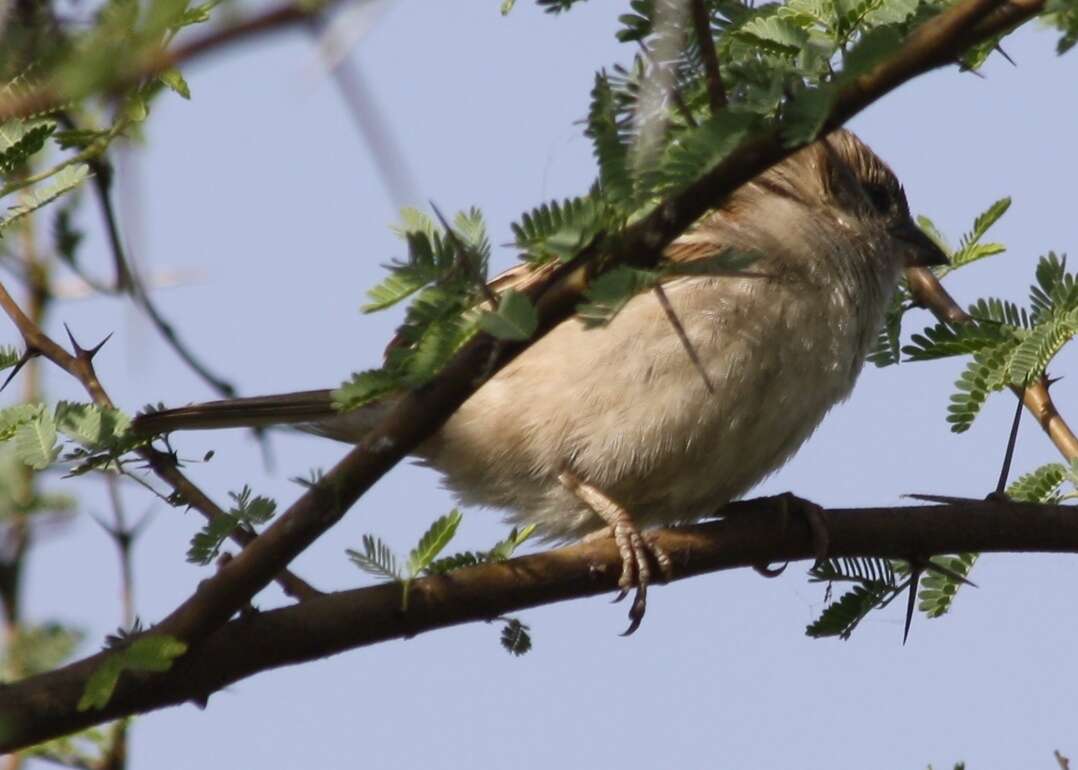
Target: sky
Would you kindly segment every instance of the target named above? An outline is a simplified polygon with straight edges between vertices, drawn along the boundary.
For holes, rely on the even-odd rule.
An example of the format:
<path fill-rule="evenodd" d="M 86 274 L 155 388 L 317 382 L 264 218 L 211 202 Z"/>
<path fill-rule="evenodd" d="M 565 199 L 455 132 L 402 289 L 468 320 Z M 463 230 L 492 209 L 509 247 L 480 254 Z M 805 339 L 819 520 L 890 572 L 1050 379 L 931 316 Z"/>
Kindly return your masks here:
<path fill-rule="evenodd" d="M 259 675 L 214 695 L 205 711 L 187 704 L 138 719 L 132 736 L 131 767 L 157 769 L 517 766 L 784 768 L 947 768 L 960 759 L 971 769 L 1055 767 L 1054 748 L 1078 759 L 1076 560 L 1063 556 L 995 555 L 982 559 L 950 616 L 915 622 L 909 643 L 902 646 L 902 608 L 871 616 L 850 641 L 808 639 L 803 629 L 823 608 L 823 586 L 807 583 L 804 563 L 769 581 L 748 570 L 718 573 L 651 590 L 647 619 L 634 637 L 621 639 L 626 609 L 600 596 L 520 613 L 533 630 L 534 650 L 518 659 L 498 646 L 498 626 L 472 624 Z M 496 1 L 455 3 L 385 2 L 344 63 L 362 77 L 408 169 L 412 191 L 391 195 L 306 33 L 297 30 L 236 48 L 187 68 L 193 100 L 162 97 L 145 127 L 146 145 L 127 153 L 119 171 L 127 240 L 145 272 L 184 274 L 183 284 L 155 294 L 161 308 L 212 367 L 249 395 L 336 385 L 352 371 L 375 366 L 400 314 L 360 315 L 364 294 L 403 248 L 390 230 L 400 203 L 434 202 L 444 211 L 481 206 L 496 244 L 510 240 L 509 222 L 545 199 L 583 193 L 596 175 L 590 145 L 580 132 L 594 70 L 632 56 L 613 36 L 623 3 L 590 2 L 561 17 L 546 16 L 524 0 L 504 19 Z M 896 169 L 915 212 L 929 215 L 953 243 L 991 202 L 1010 194 L 1015 204 L 992 233 L 1009 251 L 947 280 L 960 303 L 991 294 L 1023 302 L 1039 254 L 1074 249 L 1078 57 L 1054 55 L 1054 33 L 1029 28 L 1004 44 L 1017 68 L 994 56 L 980 78 L 951 69 L 916 79 L 859 115 L 850 126 Z M 1014 405 L 1009 395 L 995 396 L 967 434 L 953 435 L 944 419 L 958 360 L 866 370 L 849 402 L 835 409 L 792 461 L 755 490 L 765 495 L 790 490 L 826 506 L 890 506 L 912 491 L 981 497 L 994 487 Z M 83 515 L 39 545 L 29 566 L 26 607 L 33 620 L 63 619 L 87 630 L 86 653 L 120 623 L 118 570 L 111 543 L 87 514 L 110 515 L 102 481 L 80 481 Z M 214 397 L 129 306 L 114 300 L 80 300 L 55 308 L 52 332 L 65 320 L 87 344 L 114 332 L 96 362 L 112 399 L 131 413 L 150 401 L 176 405 Z M 324 591 L 367 584 L 343 553 L 371 532 L 406 553 L 433 519 L 454 507 L 434 472 L 404 463 L 389 474 L 340 523 L 294 563 L 295 570 Z M 272 438 L 272 468 L 248 433 L 188 434 L 174 442 L 188 458 L 216 452 L 189 472 L 218 502 L 245 484 L 287 506 L 301 491 L 287 479 L 336 462 L 347 447 L 288 432 Z M 123 493 L 129 514 L 154 517 L 135 553 L 138 613 L 147 623 L 162 618 L 210 573 L 183 560 L 189 538 L 202 523 L 197 514 L 167 508 L 133 486 Z M 487 548 L 507 531 L 494 511 L 467 510 L 455 547 Z M 1058 457 L 1029 419 L 1020 434 L 1014 469 L 1021 473 Z M 105 272 L 109 256 L 89 200 L 83 262 Z M 1066 378 L 1052 390 L 1063 413 L 1078 421 L 1078 399 Z M 52 398 L 81 397 L 74 383 L 53 372 L 46 381 Z M 1069 351 L 1050 370 L 1065 375 L 1078 364 Z M 263 608 L 285 601 L 272 587 L 256 599 Z M 515 256 L 503 247 L 494 268 L 509 265 Z"/>

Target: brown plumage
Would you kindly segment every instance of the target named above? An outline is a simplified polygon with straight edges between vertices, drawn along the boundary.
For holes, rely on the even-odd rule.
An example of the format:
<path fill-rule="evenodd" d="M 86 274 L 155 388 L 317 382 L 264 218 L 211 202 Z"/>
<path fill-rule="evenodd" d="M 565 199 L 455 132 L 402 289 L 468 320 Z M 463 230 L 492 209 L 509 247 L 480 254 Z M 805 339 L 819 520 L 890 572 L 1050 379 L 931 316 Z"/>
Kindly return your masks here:
<path fill-rule="evenodd" d="M 850 132 L 839 130 L 803 149 L 741 188 L 666 249 L 670 261 L 702 259 L 730 247 L 760 255 L 749 277 L 684 276 L 665 285 L 665 291 L 716 391 L 711 394 L 652 292 L 637 296 L 606 326 L 590 330 L 574 318 L 559 324 L 491 378 L 415 454 L 444 475 L 446 485 L 465 503 L 502 508 L 513 524 L 534 524 L 547 539 L 575 538 L 601 525 L 593 509 L 565 484 L 564 471 L 602 492 L 645 526 L 691 521 L 712 513 L 783 464 L 808 436 L 831 407 L 849 395 L 905 265 L 939 263 L 944 257 L 911 221 L 905 196 L 891 170 Z M 333 413 L 328 389 L 288 395 L 203 404 L 139 417 L 135 427 L 149 432 L 290 422 L 338 440 L 358 442 L 383 413 L 392 399 L 346 414 Z M 499 291 L 522 275 L 520 268 L 492 283 Z"/>

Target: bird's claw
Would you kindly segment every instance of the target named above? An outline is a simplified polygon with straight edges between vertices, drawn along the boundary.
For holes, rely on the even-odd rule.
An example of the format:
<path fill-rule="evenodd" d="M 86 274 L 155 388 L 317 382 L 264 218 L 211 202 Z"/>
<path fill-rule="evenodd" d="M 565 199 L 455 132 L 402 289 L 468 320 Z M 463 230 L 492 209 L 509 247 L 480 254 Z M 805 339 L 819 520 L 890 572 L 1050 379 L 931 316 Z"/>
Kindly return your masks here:
<path fill-rule="evenodd" d="M 804 519 L 809 528 L 811 535 L 815 560 L 815 566 L 827 561 L 830 550 L 830 529 L 824 509 L 815 503 L 787 492 L 777 496 L 782 520 L 782 530 L 784 534 L 787 530 L 791 519 L 795 516 L 799 516 Z"/>
<path fill-rule="evenodd" d="M 590 540 L 597 536 L 612 536 L 621 558 L 622 568 L 618 581 L 619 592 L 614 599 L 614 603 L 624 600 L 630 591 L 635 588 L 635 595 L 629 611 L 630 624 L 623 636 L 631 634 L 639 627 L 646 612 L 647 588 L 652 578 L 652 559 L 666 581 L 672 578 L 673 568 L 671 557 L 652 539 L 648 539 L 640 532 L 628 511 L 596 487 L 581 479 L 567 469 L 559 474 L 559 481 L 607 523 L 608 527 L 584 538 Z"/>

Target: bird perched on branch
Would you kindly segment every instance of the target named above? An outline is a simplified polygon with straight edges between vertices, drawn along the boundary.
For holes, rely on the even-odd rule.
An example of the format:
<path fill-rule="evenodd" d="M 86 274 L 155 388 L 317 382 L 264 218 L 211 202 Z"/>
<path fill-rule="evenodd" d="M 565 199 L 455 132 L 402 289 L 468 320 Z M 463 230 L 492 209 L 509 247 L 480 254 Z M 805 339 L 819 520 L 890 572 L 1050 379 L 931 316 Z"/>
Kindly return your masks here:
<path fill-rule="evenodd" d="M 877 334 L 904 267 L 943 264 L 945 255 L 912 221 L 903 189 L 889 167 L 852 133 L 841 129 L 809 145 L 741 187 L 668 247 L 663 258 L 675 263 L 706 259 L 732 248 L 758 257 L 745 274 L 681 276 L 635 297 L 606 325 L 591 329 L 573 317 L 557 325 L 492 376 L 414 454 L 443 473 L 446 484 L 464 503 L 503 508 L 512 524 L 536 526 L 538 533 L 553 541 L 578 538 L 605 523 L 623 557 L 622 596 L 635 585 L 638 591 L 630 613 L 632 632 L 643 615 L 653 556 L 664 569 L 669 566 L 640 533 L 645 527 L 693 521 L 711 515 L 782 465 L 812 432 L 829 409 L 848 396 Z M 358 443 L 393 405 L 393 396 L 345 414 L 333 410 L 330 389 L 284 395 L 220 401 L 138 416 L 134 429 L 147 433 L 288 423 L 339 440 Z"/>

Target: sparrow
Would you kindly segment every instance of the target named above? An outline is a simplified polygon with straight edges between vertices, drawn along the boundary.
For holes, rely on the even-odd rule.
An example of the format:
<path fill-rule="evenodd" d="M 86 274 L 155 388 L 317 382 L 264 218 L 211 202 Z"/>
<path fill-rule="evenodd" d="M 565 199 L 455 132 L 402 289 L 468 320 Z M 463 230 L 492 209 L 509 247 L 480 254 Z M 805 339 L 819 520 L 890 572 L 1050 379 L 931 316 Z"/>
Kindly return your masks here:
<path fill-rule="evenodd" d="M 512 526 L 531 525 L 547 541 L 571 541 L 593 532 L 614 537 L 623 561 L 619 599 L 636 587 L 629 634 L 643 618 L 652 559 L 667 573 L 670 561 L 640 533 L 647 528 L 695 521 L 713 515 L 784 464 L 811 434 L 831 407 L 848 397 L 880 329 L 904 268 L 944 264 L 947 256 L 913 222 L 904 191 L 891 169 L 849 130 L 837 130 L 798 151 L 737 189 L 666 248 L 662 258 L 673 263 L 709 259 L 731 248 L 757 257 L 745 273 L 680 275 L 662 284 L 662 291 L 636 294 L 608 324 L 594 328 L 574 317 L 561 322 L 493 375 L 414 453 L 421 462 L 442 472 L 445 484 L 463 504 L 501 509 Z M 330 389 L 218 401 L 139 415 L 133 429 L 148 435 L 181 430 L 290 424 L 333 439 L 357 444 L 394 405 L 392 396 L 347 413 L 336 412 Z M 531 267 L 523 265 L 491 282 L 493 291 L 503 290 Z M 669 310 L 683 327 L 684 337 L 676 331 Z"/>

